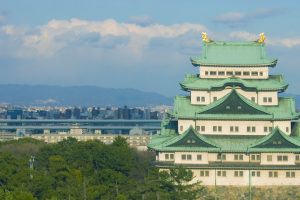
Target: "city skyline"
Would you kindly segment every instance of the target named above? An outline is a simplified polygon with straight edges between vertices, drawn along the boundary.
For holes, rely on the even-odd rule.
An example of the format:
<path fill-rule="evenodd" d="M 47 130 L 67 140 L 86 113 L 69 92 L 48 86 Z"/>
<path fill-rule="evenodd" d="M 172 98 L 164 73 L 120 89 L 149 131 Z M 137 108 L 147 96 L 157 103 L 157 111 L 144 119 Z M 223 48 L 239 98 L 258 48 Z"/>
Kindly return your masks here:
<path fill-rule="evenodd" d="M 2 47 L 0 53 L 0 62 L 2 74 L 1 84 L 39 84 L 68 86 L 73 85 L 92 85 L 110 88 L 133 88 L 145 91 L 150 91 L 172 96 L 178 93 L 179 87 L 173 87 L 181 81 L 183 73 L 195 73 L 198 69 L 189 67 L 189 56 L 201 55 L 201 32 L 205 30 L 212 39 L 221 40 L 256 40 L 260 32 L 265 32 L 267 38 L 268 56 L 279 58 L 278 66 L 290 84 L 288 93 L 300 94 L 297 89 L 298 81 L 297 75 L 300 59 L 298 55 L 300 43 L 299 27 L 295 25 L 300 14 L 297 10 L 299 2 L 264 1 L 239 2 L 233 1 L 219 2 L 215 1 L 209 2 L 191 1 L 187 2 L 159 1 L 137 1 L 133 0 L 119 1 L 89 1 L 84 4 L 79 1 L 40 1 L 32 0 L 24 2 L 14 1 L 1 1 L 0 18 L 0 43 Z M 278 74 L 277 67 L 270 72 Z"/>

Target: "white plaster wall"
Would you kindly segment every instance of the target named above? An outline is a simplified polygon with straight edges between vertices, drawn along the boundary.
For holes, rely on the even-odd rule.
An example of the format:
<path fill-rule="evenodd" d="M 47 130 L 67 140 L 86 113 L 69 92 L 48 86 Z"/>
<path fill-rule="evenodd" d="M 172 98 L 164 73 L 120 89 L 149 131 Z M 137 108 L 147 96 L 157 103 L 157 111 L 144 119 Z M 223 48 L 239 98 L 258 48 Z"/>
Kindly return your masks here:
<path fill-rule="evenodd" d="M 194 152 L 175 152 L 175 154 L 174 159 L 175 157 L 174 163 L 179 164 L 208 164 L 208 153 L 206 152 L 198 152 L 200 153 Z M 188 154 L 192 156 L 192 160 L 182 160 L 182 157 L 181 157 L 183 154 L 188 155 Z M 202 155 L 202 159 L 201 160 L 197 160 L 197 155 Z"/>
<path fill-rule="evenodd" d="M 289 121 L 274 121 L 274 127 L 277 127 L 278 126 L 282 132 L 286 133 L 288 135 L 292 134 L 291 133 L 291 122 Z M 288 131 L 286 130 L 288 127 Z"/>
<path fill-rule="evenodd" d="M 269 171 L 275 171 L 273 170 L 253 170 L 254 171 L 260 171 L 260 177 L 252 176 L 249 177 L 249 172 L 251 176 L 252 170 L 230 170 L 226 170 L 226 177 L 217 176 L 217 170 L 211 169 L 212 170 L 198 169 L 192 169 L 193 174 L 194 178 L 191 183 L 201 182 L 202 185 L 215 186 L 213 185 L 224 186 L 248 186 L 250 181 L 252 186 L 260 186 L 283 185 L 300 185 L 300 171 L 292 170 L 274 170 L 278 173 L 278 177 L 269 177 Z M 243 177 L 234 177 L 234 171 L 243 171 Z M 287 178 L 286 173 L 287 171 L 291 172 L 295 172 L 295 178 Z M 200 171 L 209 171 L 209 176 L 207 177 L 200 176 Z"/>
<path fill-rule="evenodd" d="M 199 131 L 203 134 L 216 134 L 237 135 L 266 135 L 270 133 L 268 130 L 268 132 L 264 132 L 264 127 L 274 127 L 274 129 L 277 125 L 282 131 L 288 135 L 290 134 L 291 128 L 291 122 L 289 121 L 277 121 L 273 122 L 269 121 L 231 121 L 211 120 L 196 120 L 196 126 L 205 126 L 205 131 Z M 186 120 L 178 119 L 178 130 L 179 134 L 183 133 L 186 130 L 191 126 L 195 128 L 195 120 Z M 214 132 L 213 130 L 213 126 L 221 126 L 222 128 L 222 132 Z M 230 132 L 230 127 L 232 126 L 238 126 L 239 128 L 239 132 Z M 252 131 L 252 127 L 255 127 L 255 132 L 247 132 L 247 127 L 250 126 Z M 179 126 L 183 126 L 183 130 L 181 131 Z M 286 127 L 288 127 L 289 131 L 290 132 L 286 132 Z"/>
<path fill-rule="evenodd" d="M 291 153 L 261 153 L 261 165 L 295 165 L 295 154 Z M 288 161 L 278 161 L 277 158 L 278 155 L 283 155 L 288 156 Z M 267 156 L 270 155 L 272 156 L 272 161 L 267 161 Z"/>
<path fill-rule="evenodd" d="M 251 100 L 252 97 L 256 98 L 255 99 L 255 103 L 257 103 L 257 96 L 258 96 L 257 92 L 247 91 L 242 90 L 241 88 L 237 88 L 237 90 L 236 88 L 237 92 L 246 98 L 250 100 Z"/>
<path fill-rule="evenodd" d="M 221 91 L 191 91 L 191 104 L 194 105 L 207 105 L 213 102 L 214 102 L 214 98 L 215 96 L 218 100 L 219 99 L 223 97 L 229 93 L 233 89 L 230 87 L 228 87 Z M 259 105 L 271 106 L 278 105 L 278 93 L 275 91 L 263 92 L 259 92 L 245 91 L 239 88 L 236 88 L 237 92 L 246 98 L 250 100 L 253 96 L 255 98 L 255 102 Z M 263 97 L 270 97 L 272 98 L 272 102 L 263 102 Z M 199 102 L 197 101 L 197 97 L 203 97 L 201 96 L 205 97 L 205 101 L 203 102 Z"/>
<path fill-rule="evenodd" d="M 174 161 L 175 159 L 175 154 L 171 152 L 159 152 L 157 160 L 162 161 Z M 174 160 L 170 159 L 170 154 L 174 154 L 174 159 L 172 159 Z M 165 154 L 169 154 L 169 159 L 165 159 Z"/>
<path fill-rule="evenodd" d="M 274 105 L 278 105 L 278 93 L 275 91 L 272 91 L 268 92 L 259 92 L 258 95 L 258 104 L 261 105 L 271 106 Z M 264 97 L 268 97 L 266 98 L 270 97 L 272 98 L 272 102 L 265 102 L 263 101 Z"/>
<path fill-rule="evenodd" d="M 196 105 L 206 105 L 211 103 L 210 92 L 208 91 L 191 91 L 191 104 Z M 201 97 L 204 97 L 205 99 L 205 101 L 203 102 L 201 101 Z M 197 101 L 197 97 L 200 97 L 200 101 Z"/>
<path fill-rule="evenodd" d="M 178 133 L 180 134 L 187 130 L 191 125 L 194 129 L 195 127 L 195 121 L 193 120 L 184 120 L 180 119 L 182 120 L 178 120 Z M 183 128 L 181 131 L 181 127 Z"/>
<path fill-rule="evenodd" d="M 200 68 L 199 66 L 200 77 L 203 78 L 223 78 L 232 77 L 226 74 L 228 71 L 235 73 L 236 72 L 241 72 L 241 75 L 235 75 L 236 77 L 248 79 L 268 79 L 268 71 L 269 71 L 268 67 L 209 67 L 201 66 Z M 217 73 L 217 75 L 210 75 L 209 71 L 216 71 Z M 218 75 L 219 70 L 220 71 L 224 71 L 226 75 Z M 258 76 L 253 76 L 252 77 L 251 72 L 258 72 Z M 249 76 L 245 76 L 244 77 L 243 72 L 249 72 L 250 74 Z M 264 73 L 263 74 L 261 77 L 260 72 Z M 208 75 L 205 74 L 206 70 L 208 73 Z"/>

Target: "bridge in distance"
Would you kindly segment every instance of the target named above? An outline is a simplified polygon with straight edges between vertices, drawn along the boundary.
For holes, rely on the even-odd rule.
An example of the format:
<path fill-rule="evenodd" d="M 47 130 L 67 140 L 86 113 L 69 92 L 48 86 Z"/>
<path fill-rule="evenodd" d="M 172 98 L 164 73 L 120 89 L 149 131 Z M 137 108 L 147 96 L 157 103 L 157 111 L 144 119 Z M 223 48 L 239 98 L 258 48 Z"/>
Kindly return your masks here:
<path fill-rule="evenodd" d="M 137 127 L 147 131 L 155 131 L 160 130 L 160 126 L 161 120 L 102 120 L 88 120 L 66 119 L 9 119 L 0 119 L 0 130 L 14 130 L 18 129 L 29 130 L 68 130 L 72 128 L 77 127 L 84 129 L 93 130 L 116 130 L 127 131 Z"/>

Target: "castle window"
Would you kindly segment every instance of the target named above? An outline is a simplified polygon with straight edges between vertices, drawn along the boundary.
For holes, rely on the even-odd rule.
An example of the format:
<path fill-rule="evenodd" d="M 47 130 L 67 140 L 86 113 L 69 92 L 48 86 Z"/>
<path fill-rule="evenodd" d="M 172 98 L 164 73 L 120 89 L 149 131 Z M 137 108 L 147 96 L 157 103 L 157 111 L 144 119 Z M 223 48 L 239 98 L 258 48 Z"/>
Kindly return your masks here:
<path fill-rule="evenodd" d="M 260 155 L 258 154 L 255 154 L 251 155 L 251 160 L 254 161 L 259 161 L 260 159 Z"/>
<path fill-rule="evenodd" d="M 165 154 L 165 160 L 168 160 L 169 158 L 169 154 Z"/>
<path fill-rule="evenodd" d="M 190 154 L 187 155 L 187 160 L 192 160 L 192 155 Z"/>
<path fill-rule="evenodd" d="M 213 101 L 217 101 L 217 97 L 213 97 Z"/>
<path fill-rule="evenodd" d="M 201 97 L 201 102 L 205 102 L 205 97 Z"/>
<path fill-rule="evenodd" d="M 272 127 L 269 127 L 269 132 L 272 132 Z"/>
<path fill-rule="evenodd" d="M 182 160 L 186 160 L 186 155 L 184 154 L 182 154 L 181 157 Z"/>
<path fill-rule="evenodd" d="M 197 160 L 202 160 L 202 155 L 197 155 Z"/>
<path fill-rule="evenodd" d="M 213 132 L 217 132 L 217 126 L 213 126 Z"/>
<path fill-rule="evenodd" d="M 263 97 L 263 102 L 266 103 L 268 99 L 266 98 L 268 97 Z"/>
<path fill-rule="evenodd" d="M 288 172 L 290 171 L 286 172 L 286 177 L 289 178 L 295 178 L 295 172 L 294 171 L 290 172 Z"/>
<path fill-rule="evenodd" d="M 263 76 L 263 72 L 260 72 L 260 76 Z"/>
<path fill-rule="evenodd" d="M 226 160 L 226 154 L 222 154 L 222 160 Z"/>
<path fill-rule="evenodd" d="M 183 126 L 180 126 L 180 131 L 183 131 Z"/>
<path fill-rule="evenodd" d="M 234 127 L 232 126 L 230 126 L 230 132 L 234 132 Z"/>
<path fill-rule="evenodd" d="M 239 131 L 239 127 L 237 126 L 235 126 L 235 132 L 238 132 Z"/>
<path fill-rule="evenodd" d="M 218 126 L 218 132 L 222 132 L 222 127 L 220 126 Z"/>
<path fill-rule="evenodd" d="M 235 154 L 234 156 L 234 160 L 243 160 L 243 154 Z"/>
<path fill-rule="evenodd" d="M 205 126 L 201 126 L 201 131 L 204 132 L 205 132 Z"/>
<path fill-rule="evenodd" d="M 226 171 L 217 171 L 217 176 L 227 177 L 226 176 Z"/>
<path fill-rule="evenodd" d="M 271 103 L 272 101 L 272 97 L 268 97 L 268 102 Z"/>
<path fill-rule="evenodd" d="M 200 176 L 204 177 L 202 176 L 204 176 L 208 177 L 209 175 L 209 171 L 202 171 L 201 169 L 200 174 Z"/>
<path fill-rule="evenodd" d="M 264 127 L 264 132 L 268 132 L 268 127 Z"/>
<path fill-rule="evenodd" d="M 225 75 L 225 72 L 224 71 L 220 71 L 219 70 L 218 75 Z"/>
<path fill-rule="evenodd" d="M 208 75 L 208 71 L 205 71 L 205 75 Z"/>
<path fill-rule="evenodd" d="M 267 161 L 271 162 L 272 160 L 272 155 L 267 155 Z"/>
<path fill-rule="evenodd" d="M 200 131 L 200 126 L 196 126 L 196 130 L 199 131 Z"/>
<path fill-rule="evenodd" d="M 239 156 L 239 160 L 243 160 L 243 155 L 241 153 Z"/>
<path fill-rule="evenodd" d="M 251 72 L 251 75 L 254 76 L 258 76 L 258 72 Z"/>
<path fill-rule="evenodd" d="M 276 177 L 274 178 L 278 177 L 278 172 L 276 171 L 269 171 L 269 177 Z"/>
<path fill-rule="evenodd" d="M 170 154 L 170 159 L 173 160 L 174 160 L 174 154 Z"/>
<path fill-rule="evenodd" d="M 197 102 L 200 102 L 200 97 L 199 96 L 196 98 Z"/>
<path fill-rule="evenodd" d="M 250 72 L 243 72 L 244 77 L 245 76 L 249 76 L 250 74 Z"/>
<path fill-rule="evenodd" d="M 251 101 L 255 102 L 255 97 L 251 97 Z"/>
<path fill-rule="evenodd" d="M 252 126 L 252 132 L 256 132 L 256 127 L 254 126 Z"/>
<path fill-rule="evenodd" d="M 288 156 L 284 155 L 278 155 L 277 157 L 277 161 L 288 161 Z"/>
<path fill-rule="evenodd" d="M 217 154 L 217 160 L 226 160 L 226 154 Z"/>
<path fill-rule="evenodd" d="M 235 74 L 236 75 L 240 76 L 241 74 L 241 72 L 240 71 L 236 71 Z"/>
<path fill-rule="evenodd" d="M 289 127 L 286 127 L 286 132 L 289 132 Z"/>
<path fill-rule="evenodd" d="M 237 177 L 243 177 L 243 171 L 234 171 L 234 176 Z"/>
<path fill-rule="evenodd" d="M 296 155 L 295 158 L 296 161 L 299 161 L 300 159 L 300 155 Z"/>
<path fill-rule="evenodd" d="M 247 126 L 247 132 L 251 132 L 251 127 L 249 126 Z"/>
<path fill-rule="evenodd" d="M 232 76 L 233 74 L 233 72 L 232 71 L 228 71 L 227 70 L 226 75 Z"/>
<path fill-rule="evenodd" d="M 210 71 L 210 75 L 216 75 L 217 74 L 216 71 Z"/>
<path fill-rule="evenodd" d="M 254 177 L 257 176 L 255 177 L 260 177 L 260 171 L 252 171 L 251 173 L 253 178 Z"/>

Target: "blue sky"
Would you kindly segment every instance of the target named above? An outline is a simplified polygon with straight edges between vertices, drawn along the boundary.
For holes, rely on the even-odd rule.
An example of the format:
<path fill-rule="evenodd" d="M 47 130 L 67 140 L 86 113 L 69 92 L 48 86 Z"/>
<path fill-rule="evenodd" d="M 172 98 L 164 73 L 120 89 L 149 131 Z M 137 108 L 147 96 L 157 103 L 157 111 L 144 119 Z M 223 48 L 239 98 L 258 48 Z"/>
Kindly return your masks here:
<path fill-rule="evenodd" d="M 190 64 L 189 57 L 201 53 L 201 32 L 206 31 L 210 37 L 216 40 L 255 40 L 260 32 L 265 32 L 267 38 L 268 56 L 279 58 L 279 63 L 272 73 L 282 73 L 290 84 L 289 93 L 300 94 L 299 86 L 300 48 L 300 28 L 299 24 L 300 14 L 298 1 L 231 1 L 207 1 L 191 0 L 187 1 L 155 0 L 122 0 L 118 1 L 92 0 L 81 1 L 77 0 L 0 0 L 0 61 L 1 75 L 0 84 L 33 84 L 56 85 L 92 85 L 115 88 L 134 88 L 146 91 L 155 91 L 169 96 L 173 96 L 181 92 L 178 84 L 183 78 L 185 73 L 198 73 L 197 69 Z"/>

